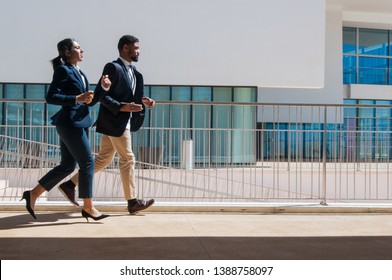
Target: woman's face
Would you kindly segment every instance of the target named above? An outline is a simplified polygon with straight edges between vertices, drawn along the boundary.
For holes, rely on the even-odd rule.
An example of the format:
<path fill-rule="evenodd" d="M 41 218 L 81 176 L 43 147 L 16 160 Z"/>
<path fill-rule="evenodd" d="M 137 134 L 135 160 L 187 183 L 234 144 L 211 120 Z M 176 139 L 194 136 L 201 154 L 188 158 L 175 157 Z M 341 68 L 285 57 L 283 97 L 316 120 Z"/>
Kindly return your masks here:
<path fill-rule="evenodd" d="M 80 46 L 75 40 L 71 49 L 71 51 L 66 51 L 66 55 L 68 58 L 68 62 L 71 64 L 75 65 L 83 60 L 83 51 Z"/>

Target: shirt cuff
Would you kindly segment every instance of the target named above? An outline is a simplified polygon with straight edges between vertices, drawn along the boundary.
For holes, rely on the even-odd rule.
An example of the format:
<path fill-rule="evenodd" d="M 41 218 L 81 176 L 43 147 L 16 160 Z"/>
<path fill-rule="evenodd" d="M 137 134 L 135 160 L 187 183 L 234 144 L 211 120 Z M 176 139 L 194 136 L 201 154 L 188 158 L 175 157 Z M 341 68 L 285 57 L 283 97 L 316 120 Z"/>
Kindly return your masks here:
<path fill-rule="evenodd" d="M 105 91 L 109 91 L 110 87 L 109 85 L 109 87 L 105 87 L 101 85 L 102 87 Z"/>

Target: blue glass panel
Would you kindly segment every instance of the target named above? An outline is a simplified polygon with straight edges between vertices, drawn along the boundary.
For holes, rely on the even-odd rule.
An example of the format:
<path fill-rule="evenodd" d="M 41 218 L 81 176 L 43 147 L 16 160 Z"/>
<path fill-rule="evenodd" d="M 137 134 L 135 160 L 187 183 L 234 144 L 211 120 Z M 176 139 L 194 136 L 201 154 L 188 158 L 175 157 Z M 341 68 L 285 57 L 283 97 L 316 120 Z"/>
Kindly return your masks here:
<path fill-rule="evenodd" d="M 3 110 L 3 106 L 4 105 L 0 104 L 0 125 L 3 124 L 4 119 Z M 3 84 L 0 83 L 0 99 L 4 98 L 3 95 Z M 1 130 L 0 133 L 3 133 Z"/>
<path fill-rule="evenodd" d="M 387 107 L 383 107 L 379 108 L 376 108 L 375 116 L 377 131 L 388 131 L 392 128 L 390 126 L 391 116 L 391 109 Z M 376 105 L 391 105 L 391 101 L 375 101 Z"/>
<path fill-rule="evenodd" d="M 348 54 L 355 54 L 356 52 L 356 33 L 357 29 L 356 28 L 344 27 L 343 30 L 343 53 Z"/>
<path fill-rule="evenodd" d="M 193 108 L 193 119 L 194 127 L 204 127 L 202 128 L 210 127 L 211 123 L 211 110 L 210 105 L 194 105 Z M 192 100 L 195 101 L 199 101 L 208 102 L 212 100 L 212 88 L 210 87 L 193 87 L 192 90 Z"/>
<path fill-rule="evenodd" d="M 229 105 L 225 106 L 221 105 L 223 106 L 218 106 L 213 109 L 214 112 L 213 117 L 213 122 L 212 126 L 218 128 L 230 128 L 232 125 L 232 106 Z M 214 87 L 213 92 L 213 101 L 218 102 L 232 102 L 232 93 L 233 91 L 231 87 Z"/>
<path fill-rule="evenodd" d="M 42 84 L 27 84 L 26 87 L 26 94 L 25 98 L 28 99 L 45 99 L 46 89 L 46 85 Z"/>
<path fill-rule="evenodd" d="M 4 98 L 11 99 L 24 99 L 24 85 L 22 84 L 5 84 L 4 87 Z"/>
<path fill-rule="evenodd" d="M 390 64 L 389 73 L 389 78 L 388 85 L 392 85 L 392 59 L 389 59 L 389 66 Z"/>
<path fill-rule="evenodd" d="M 351 161 L 355 160 L 356 153 L 357 147 L 356 143 L 357 139 L 356 135 L 357 125 L 357 107 L 344 107 L 344 119 L 343 130 L 346 132 L 342 134 L 341 152 L 341 158 Z M 359 102 L 356 100 L 348 100 L 344 100 L 344 104 L 350 104 L 355 105 Z"/>
<path fill-rule="evenodd" d="M 356 56 L 343 56 L 343 83 L 346 84 L 356 84 L 357 82 L 357 73 Z"/>
<path fill-rule="evenodd" d="M 368 29 L 359 29 L 359 54 L 376 55 L 380 56 L 384 56 L 388 55 L 389 42 L 388 37 L 388 30 Z"/>
<path fill-rule="evenodd" d="M 13 125 L 22 125 L 24 120 L 24 113 L 23 104 L 20 102 L 6 102 L 4 109 L 4 116 L 5 114 L 4 124 Z M 24 84 L 4 84 L 4 99 L 24 99 Z"/>
<path fill-rule="evenodd" d="M 160 100 L 164 101 L 166 100 L 170 100 L 170 87 L 168 86 L 151 86 L 150 89 L 150 97 L 154 99 L 155 100 Z"/>
<path fill-rule="evenodd" d="M 23 103 L 21 102 L 4 102 L 5 106 L 4 110 L 5 114 L 5 122 L 3 123 L 10 125 L 23 125 L 24 120 L 23 118 L 24 114 L 24 110 Z"/>
<path fill-rule="evenodd" d="M 190 101 L 191 99 L 191 87 L 187 86 L 173 86 L 172 89 L 172 96 L 171 100 L 176 101 Z"/>
<path fill-rule="evenodd" d="M 359 155 L 361 159 L 372 159 L 374 151 L 373 146 L 374 148 L 374 135 L 373 135 L 375 127 L 375 112 L 374 108 L 370 107 L 369 108 L 365 107 L 360 107 L 358 110 L 358 126 L 359 134 L 358 132 L 359 150 Z M 370 105 L 374 105 L 375 101 L 371 100 L 360 100 L 358 104 Z"/>
<path fill-rule="evenodd" d="M 60 109 L 61 108 L 57 105 L 48 104 L 47 107 L 48 112 L 47 117 L 47 121 L 46 119 L 47 124 L 49 124 L 50 125 L 52 121 L 50 118 L 57 113 Z"/>
<path fill-rule="evenodd" d="M 172 129 L 171 140 L 172 144 L 171 149 L 174 162 L 175 161 L 179 161 L 182 141 L 186 139 L 191 139 L 192 137 L 190 130 L 188 129 L 191 125 L 191 106 L 182 104 L 171 104 L 170 107 L 170 127 L 174 129 Z M 190 101 L 191 97 L 191 87 L 187 86 L 172 86 L 171 89 L 171 100 L 176 101 Z"/>
<path fill-rule="evenodd" d="M 160 116 L 152 121 L 152 126 L 165 127 L 169 127 L 170 123 L 169 122 L 169 115 L 170 111 L 168 107 L 168 105 L 164 105 L 153 109 L 156 111 L 156 116 Z M 151 98 L 158 101 L 160 100 L 163 101 L 167 101 L 171 99 L 170 94 L 170 87 L 168 86 L 151 86 Z"/>
<path fill-rule="evenodd" d="M 357 108 L 355 107 L 344 107 L 343 113 L 344 117 L 344 124 L 347 128 L 348 123 L 347 120 L 350 119 L 354 119 L 355 121 L 357 114 Z M 357 100 L 352 100 L 346 99 L 342 102 L 345 104 L 350 105 L 355 105 L 357 104 Z M 350 123 L 351 124 L 352 124 L 351 120 Z"/>
<path fill-rule="evenodd" d="M 231 105 L 219 105 L 212 108 L 213 113 L 212 120 L 212 127 L 221 129 L 212 131 L 212 142 L 211 146 L 212 162 L 221 163 L 228 162 L 226 163 L 231 163 L 232 151 L 232 136 L 230 128 L 232 127 L 232 118 L 233 114 Z M 232 102 L 232 95 L 233 89 L 230 87 L 213 87 L 213 101 L 218 102 Z"/>
<path fill-rule="evenodd" d="M 388 59 L 384 58 L 364 57 L 359 57 L 359 75 L 358 84 L 388 84 Z"/>
<path fill-rule="evenodd" d="M 208 103 L 209 104 L 197 105 L 192 105 L 192 123 L 193 128 L 202 128 L 193 130 L 193 134 L 190 138 L 194 141 L 195 156 L 195 162 L 198 163 L 199 162 L 204 163 L 206 159 L 202 157 L 211 149 L 210 134 L 210 129 L 212 120 L 212 106 Z M 197 101 L 210 102 L 212 99 L 212 87 L 192 87 L 192 100 Z"/>
<path fill-rule="evenodd" d="M 44 117 L 45 109 L 44 102 L 37 103 L 33 102 L 31 103 L 25 103 L 25 124 L 30 125 L 44 125 L 45 115 Z M 26 84 L 26 99 L 33 99 L 44 100 L 46 91 L 46 85 L 42 84 Z M 43 140 L 38 136 L 39 132 L 36 133 L 36 137 L 33 137 L 33 131 L 32 133 L 33 140 L 39 141 Z"/>
<path fill-rule="evenodd" d="M 343 104 L 354 105 L 356 105 L 358 103 L 357 100 L 353 99 L 344 99 L 343 102 Z"/>
<path fill-rule="evenodd" d="M 171 110 L 170 105 L 160 105 L 153 108 L 154 112 L 154 118 L 150 118 L 149 122 L 148 124 L 145 120 L 144 125 L 154 127 L 161 127 L 165 128 L 170 127 L 170 112 Z M 148 135 L 141 135 L 143 141 L 148 141 L 148 146 L 153 147 L 162 147 L 164 140 L 168 135 L 167 131 L 163 130 L 157 130 L 153 133 Z M 150 86 L 150 97 L 157 101 L 169 101 L 171 98 L 171 90 L 170 86 Z M 164 157 L 166 158 L 170 147 L 164 147 Z"/>
<path fill-rule="evenodd" d="M 150 123 L 151 114 L 152 112 L 151 110 L 147 110 L 147 112 L 146 112 L 144 121 L 143 126 L 149 127 Z M 143 89 L 143 96 L 150 97 L 151 97 L 150 86 L 146 86 L 146 84 Z"/>
<path fill-rule="evenodd" d="M 212 88 L 210 87 L 193 87 L 192 90 L 192 100 L 195 101 L 211 101 L 212 99 Z"/>

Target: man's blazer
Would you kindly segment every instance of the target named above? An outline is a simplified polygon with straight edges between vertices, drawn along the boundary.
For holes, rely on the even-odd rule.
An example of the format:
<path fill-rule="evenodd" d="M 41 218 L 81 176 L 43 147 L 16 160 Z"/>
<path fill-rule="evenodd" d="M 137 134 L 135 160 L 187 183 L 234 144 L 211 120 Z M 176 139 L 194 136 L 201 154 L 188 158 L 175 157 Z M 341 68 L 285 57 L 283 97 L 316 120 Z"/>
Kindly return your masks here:
<path fill-rule="evenodd" d="M 67 63 L 56 68 L 53 75 L 53 78 L 46 95 L 46 99 L 47 103 L 62 106 L 60 110 L 52 117 L 52 124 L 71 127 L 81 127 L 83 128 L 90 127 L 92 123 L 89 112 L 89 106 L 92 106 L 93 104 L 86 105 L 85 103 L 75 103 L 76 96 L 88 90 L 89 86 L 87 78 L 82 72 L 79 73 L 73 65 Z M 86 85 L 84 85 L 81 75 L 84 77 Z"/>
<path fill-rule="evenodd" d="M 96 123 L 96 131 L 110 136 L 121 136 L 125 130 L 130 117 L 130 112 L 120 112 L 121 102 L 127 103 L 132 102 L 143 105 L 143 110 L 139 112 L 133 112 L 131 120 L 131 131 L 137 131 L 143 123 L 146 109 L 142 102 L 142 98 L 144 94 L 144 83 L 142 74 L 133 68 L 136 78 L 136 83 L 135 92 L 132 91 L 131 82 L 129 77 L 128 70 L 121 60 L 119 59 L 105 65 L 102 75 L 108 75 L 112 84 L 109 90 L 106 93 L 100 84 L 97 85 L 94 98 L 100 98 L 100 106 Z"/>

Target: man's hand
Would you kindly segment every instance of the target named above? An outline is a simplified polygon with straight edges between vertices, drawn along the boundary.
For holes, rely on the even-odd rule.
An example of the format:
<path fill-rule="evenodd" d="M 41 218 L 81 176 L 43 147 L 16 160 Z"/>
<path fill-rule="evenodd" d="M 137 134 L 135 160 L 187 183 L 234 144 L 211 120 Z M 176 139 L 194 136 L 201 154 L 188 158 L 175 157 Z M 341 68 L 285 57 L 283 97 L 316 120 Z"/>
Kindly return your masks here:
<path fill-rule="evenodd" d="M 111 83 L 110 79 L 109 79 L 108 75 L 103 75 L 101 78 L 100 82 L 103 89 L 107 91 L 110 89 Z"/>
<path fill-rule="evenodd" d="M 146 97 L 142 97 L 142 101 L 145 106 L 150 109 L 152 109 L 155 105 L 155 101 L 153 99 Z"/>
<path fill-rule="evenodd" d="M 139 112 L 143 110 L 143 108 L 141 104 L 136 104 L 133 102 L 129 103 L 121 103 L 120 113 L 121 112 Z"/>

